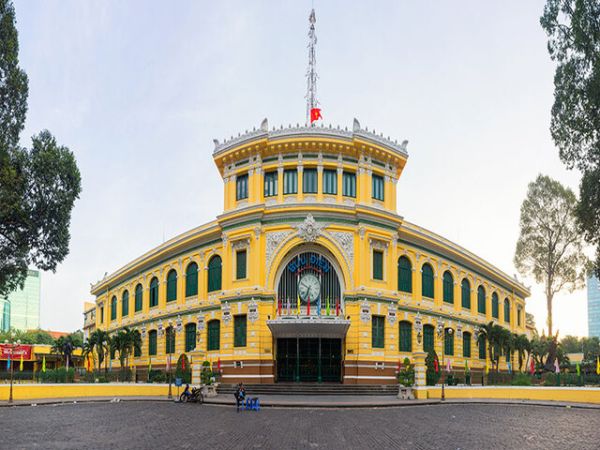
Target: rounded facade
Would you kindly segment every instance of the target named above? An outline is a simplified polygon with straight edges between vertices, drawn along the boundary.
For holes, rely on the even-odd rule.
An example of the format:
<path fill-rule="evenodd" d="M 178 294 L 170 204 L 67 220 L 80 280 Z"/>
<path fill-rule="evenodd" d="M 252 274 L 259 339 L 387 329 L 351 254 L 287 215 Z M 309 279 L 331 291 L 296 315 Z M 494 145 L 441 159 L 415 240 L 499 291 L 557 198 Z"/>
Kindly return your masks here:
<path fill-rule="evenodd" d="M 525 333 L 525 298 L 530 294 L 525 287 L 490 264 L 452 242 L 407 221 L 396 213 L 396 187 L 407 160 L 406 141 L 400 145 L 365 129 L 355 120 L 353 130 L 318 127 L 292 127 L 268 130 L 265 120 L 260 128 L 223 143 L 215 142 L 214 160 L 224 182 L 224 211 L 216 220 L 173 238 L 93 285 L 91 293 L 96 296 L 96 327 L 113 332 L 124 326 L 141 330 L 143 351 L 130 362 L 141 370 L 151 362 L 153 369 L 166 365 L 168 354 L 186 353 L 192 362 L 194 382 L 198 381 L 200 366 L 206 360 L 221 371 L 222 382 L 270 383 L 285 381 L 304 381 L 378 384 L 395 382 L 399 361 L 434 348 L 444 364 L 463 371 L 466 363 L 474 374 L 485 367 L 485 346 L 478 345 L 478 328 L 492 320 L 516 333 Z M 504 357 L 499 368 L 507 369 Z"/>

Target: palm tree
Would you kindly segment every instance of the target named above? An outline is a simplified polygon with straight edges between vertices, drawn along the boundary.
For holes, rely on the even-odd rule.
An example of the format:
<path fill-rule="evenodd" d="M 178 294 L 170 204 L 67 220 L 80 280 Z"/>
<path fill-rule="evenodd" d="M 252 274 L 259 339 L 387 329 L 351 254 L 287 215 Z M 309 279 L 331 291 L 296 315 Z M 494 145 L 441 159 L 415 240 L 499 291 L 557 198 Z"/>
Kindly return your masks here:
<path fill-rule="evenodd" d="M 96 359 L 94 357 L 94 345 L 90 342 L 89 338 L 87 341 L 83 343 L 82 348 L 82 355 L 84 359 L 84 361 L 87 361 L 91 354 L 92 359 Z M 86 368 L 87 370 L 87 365 Z"/>
<path fill-rule="evenodd" d="M 126 332 L 127 338 L 126 340 L 128 349 L 127 354 L 127 364 L 129 367 L 129 355 L 135 355 L 136 352 L 141 352 L 142 341 L 140 332 L 136 329 L 131 329 L 125 326 L 124 331 Z"/>
<path fill-rule="evenodd" d="M 528 338 L 524 333 L 519 335 L 515 335 L 514 340 L 514 347 L 516 351 L 518 356 L 519 368 L 519 372 L 522 372 L 522 370 L 526 352 L 530 352 L 531 348 L 530 342 Z"/>
<path fill-rule="evenodd" d="M 90 336 L 88 342 L 92 349 L 95 350 L 98 357 L 98 370 L 100 371 L 106 355 L 108 351 L 109 337 L 107 332 L 103 330 L 95 330 Z"/>

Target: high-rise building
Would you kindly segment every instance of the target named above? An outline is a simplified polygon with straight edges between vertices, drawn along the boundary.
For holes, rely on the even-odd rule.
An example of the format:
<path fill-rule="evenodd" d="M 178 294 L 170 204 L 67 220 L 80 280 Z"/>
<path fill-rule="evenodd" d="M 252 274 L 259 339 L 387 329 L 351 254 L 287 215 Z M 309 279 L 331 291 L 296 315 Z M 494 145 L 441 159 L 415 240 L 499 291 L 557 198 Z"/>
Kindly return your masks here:
<path fill-rule="evenodd" d="M 35 329 L 40 327 L 40 291 L 41 285 L 40 272 L 36 270 L 29 270 L 23 289 L 19 289 L 12 292 L 5 298 L 0 298 L 0 330 L 7 330 L 12 328 L 22 330 Z"/>
<path fill-rule="evenodd" d="M 590 337 L 595 336 L 600 337 L 600 281 L 594 276 L 590 276 L 587 281 L 587 295 L 588 317 L 588 336 Z"/>

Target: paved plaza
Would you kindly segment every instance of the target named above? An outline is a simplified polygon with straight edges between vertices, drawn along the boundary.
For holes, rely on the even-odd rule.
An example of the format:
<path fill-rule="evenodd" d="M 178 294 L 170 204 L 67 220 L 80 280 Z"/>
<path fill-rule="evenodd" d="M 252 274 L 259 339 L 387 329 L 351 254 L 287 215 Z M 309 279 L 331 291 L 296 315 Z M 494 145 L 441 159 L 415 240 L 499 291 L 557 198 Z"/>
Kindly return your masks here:
<path fill-rule="evenodd" d="M 234 408 L 213 405 L 177 404 L 168 402 L 128 401 L 117 403 L 91 403 L 0 408 L 0 422 L 3 430 L 0 448 L 23 449 L 158 449 L 169 448 L 192 449 L 200 448 L 221 449 L 369 449 L 374 448 L 419 449 L 596 449 L 600 448 L 600 411 L 587 409 L 512 405 L 484 405 L 480 404 L 415 406 L 365 409 L 321 409 L 265 408 L 258 412 L 236 413 Z"/>

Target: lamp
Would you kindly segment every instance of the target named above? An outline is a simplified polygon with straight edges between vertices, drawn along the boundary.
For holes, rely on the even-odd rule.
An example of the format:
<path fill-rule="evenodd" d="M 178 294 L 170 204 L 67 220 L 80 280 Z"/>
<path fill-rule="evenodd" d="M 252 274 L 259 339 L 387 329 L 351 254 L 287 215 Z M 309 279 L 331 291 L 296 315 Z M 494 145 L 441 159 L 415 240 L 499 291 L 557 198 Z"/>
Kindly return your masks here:
<path fill-rule="evenodd" d="M 423 325 L 421 317 L 419 312 L 417 312 L 417 314 L 415 318 L 415 330 L 417 334 L 417 341 L 420 345 L 422 343 L 422 339 L 423 335 L 422 336 L 423 329 Z"/>

